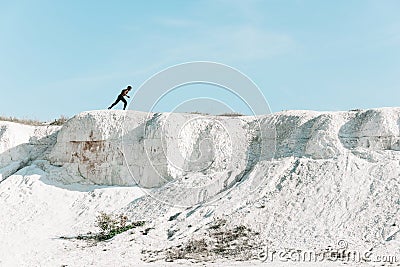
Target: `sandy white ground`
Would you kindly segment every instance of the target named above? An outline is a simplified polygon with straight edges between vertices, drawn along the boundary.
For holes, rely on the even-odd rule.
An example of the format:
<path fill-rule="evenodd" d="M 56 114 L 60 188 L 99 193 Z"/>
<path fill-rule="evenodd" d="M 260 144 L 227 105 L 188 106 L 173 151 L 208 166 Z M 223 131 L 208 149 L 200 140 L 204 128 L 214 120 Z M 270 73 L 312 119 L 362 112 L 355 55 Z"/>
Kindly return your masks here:
<path fill-rule="evenodd" d="M 88 266 L 129 266 L 140 264 L 167 265 L 192 262 L 197 260 L 176 260 L 172 263 L 165 262 L 165 250 L 197 239 L 208 238 L 209 227 L 219 218 L 227 221 L 226 228 L 243 225 L 260 234 L 250 237 L 259 241 L 262 249 L 291 251 L 296 250 L 320 252 L 329 248 L 338 248 L 340 240 L 350 250 L 362 253 L 370 251 L 371 259 L 378 261 L 379 256 L 398 256 L 396 265 L 400 263 L 400 108 L 384 108 L 364 111 L 334 112 L 288 111 L 257 117 L 221 117 L 186 114 L 151 114 L 129 111 L 92 111 L 79 114 L 62 127 L 48 126 L 29 126 L 0 121 L 0 241 L 0 266 Z M 96 231 L 95 216 L 102 211 L 128 214 L 131 220 L 145 220 L 149 233 L 143 236 L 143 228 L 137 228 L 119 235 L 108 241 L 93 244 L 80 240 L 60 238 Z M 244 264 L 235 258 L 216 258 L 213 265 Z M 257 265 L 262 263 L 258 258 L 245 263 Z M 325 266 L 337 266 L 338 262 L 324 261 Z M 294 262 L 285 263 L 276 259 L 273 263 L 285 266 Z M 312 265 L 321 266 L 319 262 Z"/>

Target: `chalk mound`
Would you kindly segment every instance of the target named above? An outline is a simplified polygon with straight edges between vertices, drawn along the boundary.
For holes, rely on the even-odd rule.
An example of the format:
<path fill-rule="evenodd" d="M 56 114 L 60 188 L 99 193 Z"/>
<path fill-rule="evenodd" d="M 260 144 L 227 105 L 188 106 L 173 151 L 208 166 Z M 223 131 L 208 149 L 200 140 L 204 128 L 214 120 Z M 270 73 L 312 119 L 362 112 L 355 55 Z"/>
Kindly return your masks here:
<path fill-rule="evenodd" d="M 400 229 L 400 108 L 382 108 L 342 112 L 288 111 L 260 116 L 238 116 L 234 117 L 168 113 L 146 113 L 134 111 L 91 111 L 78 114 L 61 127 L 49 126 L 29 126 L 0 121 L 0 205 L 2 209 L 0 239 L 4 241 L 0 247 L 0 265 L 38 266 L 45 265 L 123 265 L 127 262 L 138 265 L 173 246 L 183 248 L 192 241 L 217 237 L 208 235 L 215 223 L 223 221 L 233 229 L 249 229 L 258 235 L 242 237 L 250 242 L 255 240 L 270 250 L 301 251 L 333 249 L 341 239 L 351 251 L 372 252 L 374 256 L 385 255 L 399 255 Z M 121 234 L 109 241 L 93 246 L 76 248 L 80 241 L 61 240 L 56 237 L 72 236 L 95 231 L 95 216 L 102 211 L 127 214 L 131 220 L 146 220 L 146 229 Z M 203 255 L 195 255 L 205 259 L 209 250 Z"/>
<path fill-rule="evenodd" d="M 56 137 L 57 133 L 60 128 L 59 126 L 35 126 L 25 125 L 17 123 L 4 121 L 0 121 L 0 182 L 19 170 L 29 165 L 34 160 L 45 157 L 56 141 Z"/>
<path fill-rule="evenodd" d="M 195 174 L 211 181 L 222 181 L 226 186 L 243 178 L 247 171 L 258 161 L 289 157 L 303 157 L 315 159 L 323 159 L 336 158 L 351 151 L 359 152 L 363 149 L 375 151 L 384 150 L 400 150 L 399 131 L 399 108 L 383 109 L 348 112 L 328 112 L 290 111 L 255 117 L 231 117 L 168 113 L 160 114 L 150 114 L 133 111 L 95 111 L 80 113 L 65 124 L 58 135 L 56 144 L 52 150 L 50 157 L 52 164 L 61 165 L 78 175 L 95 184 L 112 185 L 133 185 L 138 183 L 145 187 L 158 187 L 173 180 Z M 222 190 L 223 185 L 219 185 L 217 190 Z"/>

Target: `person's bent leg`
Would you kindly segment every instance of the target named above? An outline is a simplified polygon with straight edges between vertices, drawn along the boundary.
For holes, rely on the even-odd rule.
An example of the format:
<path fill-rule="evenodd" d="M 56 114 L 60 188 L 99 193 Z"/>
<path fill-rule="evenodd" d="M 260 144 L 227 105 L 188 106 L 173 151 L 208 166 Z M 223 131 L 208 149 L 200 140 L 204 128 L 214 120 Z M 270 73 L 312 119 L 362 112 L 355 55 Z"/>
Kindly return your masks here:
<path fill-rule="evenodd" d="M 125 110 L 127 105 L 127 101 L 123 98 L 120 100 L 123 101 L 124 105 L 123 111 L 124 110 Z"/>
<path fill-rule="evenodd" d="M 120 98 L 116 98 L 118 99 L 107 109 L 110 109 L 114 107 L 120 100 Z"/>

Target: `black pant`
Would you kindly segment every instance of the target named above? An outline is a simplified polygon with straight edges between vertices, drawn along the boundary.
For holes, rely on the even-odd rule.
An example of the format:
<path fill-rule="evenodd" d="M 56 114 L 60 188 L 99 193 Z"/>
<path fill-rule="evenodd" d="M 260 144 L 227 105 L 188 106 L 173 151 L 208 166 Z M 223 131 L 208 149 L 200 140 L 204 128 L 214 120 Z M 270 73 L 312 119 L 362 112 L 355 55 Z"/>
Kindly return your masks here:
<path fill-rule="evenodd" d="M 125 110 L 127 105 L 127 102 L 122 95 L 119 95 L 115 102 L 107 109 L 110 109 L 116 105 L 119 101 L 122 101 L 124 103 L 124 107 L 123 110 Z"/>

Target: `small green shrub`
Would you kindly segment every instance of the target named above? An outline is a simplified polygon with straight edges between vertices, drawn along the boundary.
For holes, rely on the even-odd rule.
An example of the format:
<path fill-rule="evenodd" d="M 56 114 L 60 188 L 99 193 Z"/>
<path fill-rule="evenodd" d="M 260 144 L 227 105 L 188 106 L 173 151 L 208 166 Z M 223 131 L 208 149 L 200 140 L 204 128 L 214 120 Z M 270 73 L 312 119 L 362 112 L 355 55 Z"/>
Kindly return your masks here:
<path fill-rule="evenodd" d="M 117 215 L 109 214 L 102 212 L 96 217 L 96 222 L 101 231 L 94 237 L 99 241 L 101 241 L 110 239 L 116 235 L 139 226 L 143 226 L 145 222 L 143 221 L 139 221 L 128 224 L 128 218 L 126 215 L 122 214 Z"/>
<path fill-rule="evenodd" d="M 96 225 L 101 231 L 97 233 L 88 232 L 85 236 L 81 234 L 75 237 L 66 237 L 62 236 L 61 239 L 78 239 L 83 240 L 104 241 L 110 239 L 119 234 L 134 228 L 139 227 L 144 225 L 146 223 L 143 221 L 137 221 L 129 223 L 128 218 L 125 214 L 120 214 L 116 215 L 112 214 L 108 214 L 102 211 L 96 218 Z"/>

